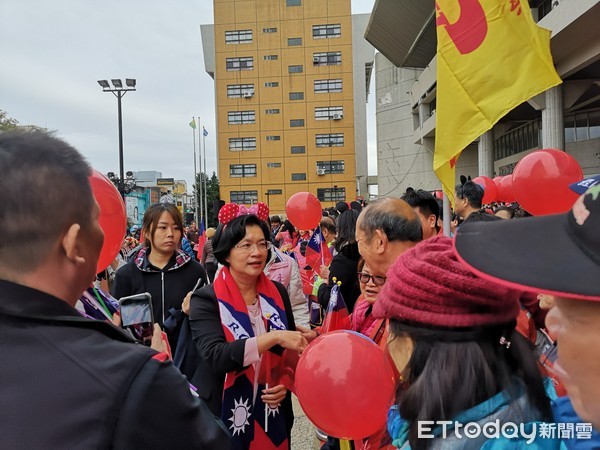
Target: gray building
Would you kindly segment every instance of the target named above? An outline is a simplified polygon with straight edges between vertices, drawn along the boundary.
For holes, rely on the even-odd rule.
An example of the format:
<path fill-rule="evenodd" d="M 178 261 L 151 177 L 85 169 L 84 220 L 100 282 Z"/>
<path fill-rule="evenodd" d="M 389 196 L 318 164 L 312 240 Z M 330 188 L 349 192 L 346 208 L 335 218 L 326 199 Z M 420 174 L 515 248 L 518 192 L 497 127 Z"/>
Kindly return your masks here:
<path fill-rule="evenodd" d="M 512 110 L 491 129 L 464 150 L 457 164 L 456 174 L 493 176 L 510 174 L 519 160 L 529 152 L 542 148 L 556 148 L 564 150 L 576 158 L 586 175 L 600 173 L 600 28 L 596 23 L 600 15 L 600 0 L 530 0 L 532 12 L 539 25 L 552 31 L 551 48 L 555 66 L 564 83 L 537 96 Z M 410 186 L 431 190 L 440 189 L 441 185 L 433 171 L 433 153 L 435 141 L 436 75 L 436 39 L 434 2 L 419 0 L 379 0 L 375 5 L 365 37 L 380 51 L 375 60 L 377 111 L 378 172 L 380 195 L 400 195 Z"/>

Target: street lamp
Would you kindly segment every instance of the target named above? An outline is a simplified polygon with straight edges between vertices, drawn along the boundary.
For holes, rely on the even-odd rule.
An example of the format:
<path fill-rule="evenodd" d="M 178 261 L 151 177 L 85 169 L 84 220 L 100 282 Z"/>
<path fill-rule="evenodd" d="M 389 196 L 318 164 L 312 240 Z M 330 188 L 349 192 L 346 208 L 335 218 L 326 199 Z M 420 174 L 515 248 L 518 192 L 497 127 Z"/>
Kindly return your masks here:
<path fill-rule="evenodd" d="M 111 88 L 107 80 L 99 80 L 98 83 L 102 88 L 104 92 L 111 92 L 118 100 L 118 116 L 119 138 L 119 161 L 120 175 L 118 185 L 118 190 L 124 198 L 125 192 L 125 178 L 124 173 L 123 150 L 122 121 L 122 115 L 121 98 L 129 91 L 135 91 L 136 84 L 136 80 L 127 78 L 125 82 L 126 86 L 124 88 L 121 79 L 111 79 L 111 82 L 114 88 Z"/>

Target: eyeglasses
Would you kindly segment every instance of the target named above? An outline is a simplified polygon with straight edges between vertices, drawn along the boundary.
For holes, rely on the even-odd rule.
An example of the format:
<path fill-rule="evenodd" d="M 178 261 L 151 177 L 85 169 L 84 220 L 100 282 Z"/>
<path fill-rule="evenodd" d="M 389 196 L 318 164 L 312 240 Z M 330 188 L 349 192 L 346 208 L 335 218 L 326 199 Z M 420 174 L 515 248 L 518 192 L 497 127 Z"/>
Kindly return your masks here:
<path fill-rule="evenodd" d="M 245 253 L 250 253 L 256 249 L 261 252 L 269 251 L 272 247 L 272 243 L 268 241 L 262 241 L 255 244 L 252 244 L 247 242 L 235 245 L 234 247 Z"/>
<path fill-rule="evenodd" d="M 373 283 L 376 286 L 380 287 L 384 285 L 387 280 L 387 278 L 386 277 L 378 276 L 374 276 L 370 274 L 362 272 L 357 272 L 358 278 L 360 283 L 367 284 L 371 279 Z"/>

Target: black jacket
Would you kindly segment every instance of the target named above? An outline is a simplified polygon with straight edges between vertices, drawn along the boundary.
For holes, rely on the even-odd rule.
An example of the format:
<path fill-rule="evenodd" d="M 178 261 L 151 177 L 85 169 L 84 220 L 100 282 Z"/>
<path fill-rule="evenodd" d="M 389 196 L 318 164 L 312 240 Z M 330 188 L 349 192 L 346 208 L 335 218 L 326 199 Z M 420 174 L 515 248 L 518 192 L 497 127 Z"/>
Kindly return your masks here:
<path fill-rule="evenodd" d="M 168 320 L 171 310 L 171 316 L 183 317 L 175 312 L 180 310 L 184 298 L 194 287 L 200 278 L 202 280 L 199 286 L 204 286 L 207 282 L 206 273 L 200 264 L 181 251 L 175 253 L 170 262 L 161 270 L 152 265 L 148 260 L 146 250 L 143 249 L 137 257 L 118 270 L 112 288 L 111 294 L 117 299 L 122 297 L 145 292 L 149 292 L 152 296 L 154 318 L 155 322 L 162 325 L 164 321 L 163 316 L 163 297 L 164 299 L 164 318 Z M 182 320 L 174 321 L 170 329 L 166 329 L 173 353 L 176 349 Z"/>
<path fill-rule="evenodd" d="M 318 300 L 321 306 L 326 309 L 330 298 L 330 294 L 333 283 L 334 276 L 337 281 L 341 281 L 340 291 L 347 307 L 350 313 L 353 311 L 353 307 L 361 293 L 357 273 L 357 269 L 360 256 L 357 242 L 343 246 L 333 259 L 330 266 L 330 274 L 328 284 L 323 283 L 319 288 L 318 293 Z"/>
<path fill-rule="evenodd" d="M 208 285 L 194 293 L 191 300 L 190 313 L 190 322 L 193 338 L 200 356 L 200 364 L 192 382 L 201 398 L 206 401 L 214 415 L 220 416 L 225 378 L 227 372 L 244 370 L 243 362 L 245 347 L 245 339 L 227 343 L 221 322 L 219 308 L 213 285 Z M 284 302 L 289 330 L 296 330 L 288 293 L 285 288 L 279 282 L 274 282 Z M 282 404 L 282 410 L 286 417 L 288 429 L 291 430 L 293 422 L 293 414 L 290 391 Z M 272 349 L 278 351 L 281 347 Z"/>
<path fill-rule="evenodd" d="M 155 351 L 134 343 L 128 335 L 108 323 L 86 319 L 68 304 L 48 294 L 0 279 L 0 353 L 4 362 L 0 365 L 0 434 L 3 448 L 18 449 L 54 448 L 75 449 L 185 448 L 218 449 L 229 448 L 228 430 L 211 413 L 205 403 L 191 395 L 185 378 L 168 362 L 162 362 Z"/>

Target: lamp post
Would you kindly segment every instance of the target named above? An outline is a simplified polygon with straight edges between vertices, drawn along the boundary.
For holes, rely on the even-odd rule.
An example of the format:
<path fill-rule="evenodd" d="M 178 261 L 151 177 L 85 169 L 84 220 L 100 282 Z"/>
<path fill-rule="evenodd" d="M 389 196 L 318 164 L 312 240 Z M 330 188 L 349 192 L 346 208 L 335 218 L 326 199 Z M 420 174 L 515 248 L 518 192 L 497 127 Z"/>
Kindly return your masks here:
<path fill-rule="evenodd" d="M 110 79 L 113 87 L 111 88 L 107 80 L 99 80 L 98 83 L 102 88 L 104 92 L 111 92 L 118 100 L 118 116 L 119 138 L 119 164 L 120 174 L 118 184 L 118 189 L 124 199 L 125 191 L 125 181 L 123 155 L 123 144 L 122 121 L 122 113 L 121 98 L 129 91 L 135 91 L 136 83 L 136 79 L 131 79 L 127 78 L 125 82 L 126 86 L 124 87 L 120 79 Z"/>

